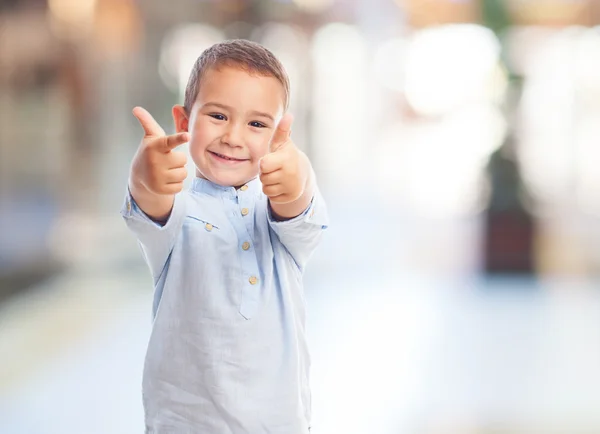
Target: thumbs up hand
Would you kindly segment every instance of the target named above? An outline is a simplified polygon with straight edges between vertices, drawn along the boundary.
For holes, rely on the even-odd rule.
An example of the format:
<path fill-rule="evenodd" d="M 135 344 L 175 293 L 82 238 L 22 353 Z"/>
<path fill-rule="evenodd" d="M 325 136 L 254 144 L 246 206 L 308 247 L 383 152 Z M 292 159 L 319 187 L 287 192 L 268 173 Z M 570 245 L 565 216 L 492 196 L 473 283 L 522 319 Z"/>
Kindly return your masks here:
<path fill-rule="evenodd" d="M 140 107 L 135 107 L 133 113 L 144 130 L 144 136 L 133 160 L 130 172 L 129 186 L 133 197 L 142 210 L 152 218 L 160 220 L 169 216 L 174 200 L 174 195 L 183 189 L 183 183 L 187 176 L 186 168 L 187 158 L 186 153 L 174 151 L 176 147 L 189 141 L 189 132 L 182 132 L 167 136 L 164 131 L 148 111 Z"/>
<path fill-rule="evenodd" d="M 270 152 L 260 160 L 260 177 L 263 187 L 263 191 L 269 199 L 272 208 L 279 217 L 290 218 L 297 216 L 306 209 L 312 198 L 311 178 L 312 170 L 307 156 L 295 146 L 290 136 L 293 117 L 289 114 L 285 114 L 279 123 L 270 143 Z"/>

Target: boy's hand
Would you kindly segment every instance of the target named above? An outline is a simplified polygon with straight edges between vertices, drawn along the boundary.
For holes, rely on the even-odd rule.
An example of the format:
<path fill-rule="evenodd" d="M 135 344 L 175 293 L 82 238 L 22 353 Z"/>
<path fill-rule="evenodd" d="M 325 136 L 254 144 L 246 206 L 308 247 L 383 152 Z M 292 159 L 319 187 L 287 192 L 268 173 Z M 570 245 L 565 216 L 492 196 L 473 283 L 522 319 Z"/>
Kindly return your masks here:
<path fill-rule="evenodd" d="M 180 192 L 183 188 L 183 182 L 187 176 L 186 162 L 188 157 L 182 152 L 173 152 L 173 149 L 189 140 L 189 134 L 185 132 L 167 136 L 164 131 L 154 119 L 149 112 L 140 107 L 135 107 L 133 113 L 143 128 L 145 134 L 134 158 L 131 171 L 132 179 L 140 183 L 150 192 L 161 195 L 171 195 Z"/>
<path fill-rule="evenodd" d="M 170 214 L 174 201 L 174 195 L 183 189 L 183 182 L 187 176 L 187 157 L 185 153 L 172 151 L 173 149 L 189 140 L 189 133 L 185 132 L 167 136 L 164 131 L 147 111 L 139 106 L 133 109 L 133 115 L 137 118 L 144 130 L 144 136 L 133 160 L 130 172 L 129 185 L 132 196 L 140 208 L 150 217 L 158 221 L 166 221 Z"/>
<path fill-rule="evenodd" d="M 296 147 L 290 137 L 293 117 L 287 113 L 281 120 L 277 127 L 270 144 L 270 152 L 260 160 L 260 177 L 263 187 L 263 191 L 268 198 L 273 209 L 279 217 L 292 218 L 304 211 L 312 198 L 312 192 L 309 184 L 311 177 L 311 165 L 306 155 Z"/>

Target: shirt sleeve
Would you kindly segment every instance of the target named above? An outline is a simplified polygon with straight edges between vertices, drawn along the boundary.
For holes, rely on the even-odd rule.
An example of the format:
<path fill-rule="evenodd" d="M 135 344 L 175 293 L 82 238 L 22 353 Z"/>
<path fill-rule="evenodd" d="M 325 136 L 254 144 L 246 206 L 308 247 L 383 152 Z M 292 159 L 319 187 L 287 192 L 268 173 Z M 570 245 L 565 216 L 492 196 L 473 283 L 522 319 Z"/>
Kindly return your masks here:
<path fill-rule="evenodd" d="M 139 207 L 131 195 L 128 188 L 121 213 L 128 227 L 135 235 L 140 245 L 146 261 L 150 269 L 155 282 L 159 279 L 170 255 L 176 240 L 182 228 L 186 213 L 186 197 L 184 192 L 176 194 L 172 211 L 166 223 L 162 225 L 149 218 Z"/>
<path fill-rule="evenodd" d="M 291 255 L 302 273 L 305 269 L 306 263 L 321 240 L 322 232 L 328 227 L 329 221 L 326 206 L 320 192 L 317 190 L 308 208 L 301 214 L 293 219 L 280 221 L 276 220 L 273 215 L 270 205 L 268 205 L 268 218 L 271 229 L 274 231 L 283 245 Z"/>

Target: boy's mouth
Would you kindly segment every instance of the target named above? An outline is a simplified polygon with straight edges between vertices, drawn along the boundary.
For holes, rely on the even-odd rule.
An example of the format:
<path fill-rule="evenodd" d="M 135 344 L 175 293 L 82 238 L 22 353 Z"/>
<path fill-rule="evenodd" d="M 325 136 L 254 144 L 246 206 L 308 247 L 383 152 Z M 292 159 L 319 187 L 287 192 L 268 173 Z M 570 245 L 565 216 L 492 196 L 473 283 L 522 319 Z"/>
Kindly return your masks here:
<path fill-rule="evenodd" d="M 247 159 L 241 159 L 228 156 L 215 152 L 211 151 L 207 151 L 211 154 L 218 159 L 232 162 L 243 162 L 249 160 Z"/>

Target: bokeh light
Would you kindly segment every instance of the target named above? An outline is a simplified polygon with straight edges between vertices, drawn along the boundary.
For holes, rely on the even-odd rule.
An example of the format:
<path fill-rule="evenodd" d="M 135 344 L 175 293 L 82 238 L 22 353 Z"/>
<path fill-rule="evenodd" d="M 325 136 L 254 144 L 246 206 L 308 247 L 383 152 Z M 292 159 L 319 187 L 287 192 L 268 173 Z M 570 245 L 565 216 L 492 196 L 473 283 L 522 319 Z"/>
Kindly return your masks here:
<path fill-rule="evenodd" d="M 506 86 L 505 78 L 498 74 L 500 51 L 499 41 L 490 30 L 478 25 L 450 25 L 417 32 L 411 39 L 407 54 L 406 79 L 406 95 L 409 102 L 417 112 L 433 116 L 442 114 L 467 104 L 483 101 L 500 101 Z"/>

